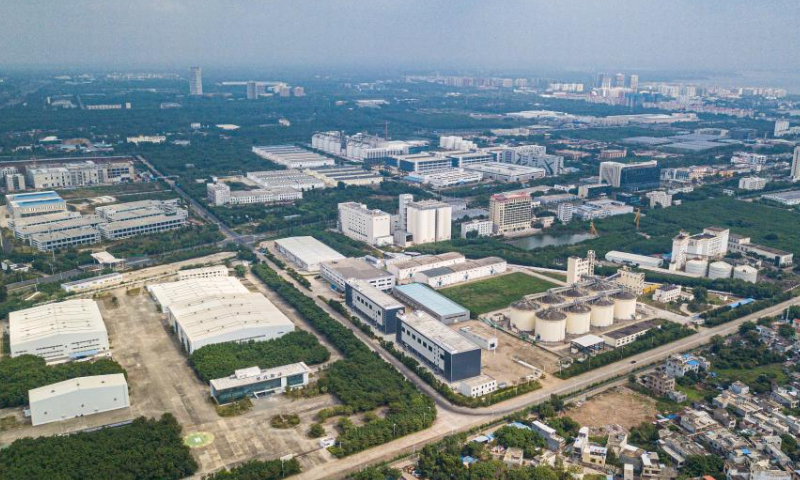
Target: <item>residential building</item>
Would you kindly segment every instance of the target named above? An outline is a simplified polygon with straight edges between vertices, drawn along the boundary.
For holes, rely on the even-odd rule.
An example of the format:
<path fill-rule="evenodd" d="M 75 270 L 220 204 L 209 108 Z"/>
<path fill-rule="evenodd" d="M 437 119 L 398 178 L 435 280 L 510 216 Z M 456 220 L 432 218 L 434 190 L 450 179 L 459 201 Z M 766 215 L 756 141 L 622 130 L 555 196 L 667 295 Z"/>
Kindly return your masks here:
<path fill-rule="evenodd" d="M 388 294 L 365 281 L 353 279 L 345 282 L 345 296 L 346 304 L 357 313 L 379 329 L 382 334 L 394 334 L 397 329 L 397 318 L 404 313 L 405 307 L 394 298 Z"/>
<path fill-rule="evenodd" d="M 475 260 L 470 260 L 450 266 L 431 269 L 418 272 L 414 275 L 414 281 L 420 283 L 428 285 L 435 288 L 441 288 L 472 280 L 483 278 L 498 274 L 504 273 L 507 268 L 507 264 L 504 259 L 497 257 L 488 257 Z"/>
<path fill-rule="evenodd" d="M 577 208 L 574 204 L 568 203 L 558 203 L 556 211 L 557 215 L 556 215 L 560 222 L 564 224 L 571 222 L 575 213 Z"/>
<path fill-rule="evenodd" d="M 29 390 L 28 397 L 32 425 L 37 426 L 53 422 L 62 421 L 130 407 L 128 386 L 123 373 L 74 378 Z"/>
<path fill-rule="evenodd" d="M 669 208 L 672 204 L 672 195 L 664 191 L 652 191 L 654 192 L 649 192 L 645 195 L 649 200 L 649 206 L 651 209 L 655 208 L 659 206 L 663 208 Z"/>
<path fill-rule="evenodd" d="M 700 369 L 708 369 L 709 365 L 707 361 L 702 357 L 697 356 L 690 354 L 677 354 L 669 357 L 665 364 L 665 371 L 669 376 L 678 378 L 684 376 L 690 372 L 698 373 Z"/>
<path fill-rule="evenodd" d="M 468 310 L 427 286 L 419 283 L 411 283 L 411 284 L 395 286 L 392 293 L 403 303 L 415 310 L 419 310 L 423 311 L 440 322 L 447 325 L 464 321 L 469 320 L 470 314 Z"/>
<path fill-rule="evenodd" d="M 407 203 L 406 208 L 407 231 L 411 236 L 413 243 L 417 245 L 442 241 L 450 240 L 451 236 L 452 206 L 446 203 L 433 200 L 424 200 Z"/>
<path fill-rule="evenodd" d="M 309 236 L 301 236 L 299 237 L 289 237 L 275 240 L 275 246 L 278 252 L 294 264 L 301 270 L 311 272 L 318 272 L 320 269 L 320 263 L 345 259 L 345 257 L 339 253 L 313 237 Z"/>
<path fill-rule="evenodd" d="M 494 194 L 490 199 L 490 219 L 494 226 L 494 233 L 502 235 L 530 230 L 532 218 L 532 203 L 530 195 L 526 193 L 513 193 L 509 194 Z"/>
<path fill-rule="evenodd" d="M 795 182 L 800 180 L 800 146 L 796 146 L 794 150 L 793 155 L 793 159 L 791 164 L 790 177 L 791 181 Z"/>
<path fill-rule="evenodd" d="M 647 373 L 640 378 L 640 382 L 644 387 L 653 392 L 656 396 L 665 397 L 675 390 L 676 381 L 674 377 L 670 376 L 662 371 L 653 371 L 655 372 Z"/>
<path fill-rule="evenodd" d="M 635 190 L 658 187 L 660 180 L 660 171 L 658 167 L 657 162 L 654 160 L 646 162 L 626 164 L 610 161 L 601 163 L 599 173 L 600 180 L 616 188 Z"/>
<path fill-rule="evenodd" d="M 461 233 L 461 238 L 466 238 L 470 232 L 477 232 L 478 237 L 490 236 L 493 232 L 493 224 L 491 220 L 486 220 L 477 219 L 465 222 L 460 225 Z"/>
<path fill-rule="evenodd" d="M 196 96 L 203 95 L 202 72 L 201 67 L 196 66 L 194 67 L 190 67 L 189 72 L 189 95 Z"/>
<path fill-rule="evenodd" d="M 719 424 L 714 420 L 708 412 L 687 407 L 680 415 L 680 426 L 693 434 L 715 429 L 719 428 Z"/>
<path fill-rule="evenodd" d="M 565 443 L 564 438 L 557 434 L 556 430 L 538 420 L 536 420 L 531 423 L 531 429 L 545 440 L 548 449 L 555 451 L 559 451 L 564 447 Z"/>
<path fill-rule="evenodd" d="M 374 246 L 391 245 L 393 236 L 390 233 L 391 217 L 388 213 L 375 209 L 369 209 L 363 204 L 355 202 L 347 202 L 338 204 L 338 225 L 341 232 L 346 236 L 355 240 L 364 242 Z"/>
<path fill-rule="evenodd" d="M 740 178 L 738 184 L 738 188 L 742 190 L 754 191 L 759 190 L 763 190 L 768 182 L 767 178 L 760 177 L 751 176 Z"/>
<path fill-rule="evenodd" d="M 301 388 L 309 383 L 310 369 L 304 362 L 300 362 L 267 369 L 262 369 L 256 366 L 237 370 L 231 376 L 210 380 L 210 387 L 211 397 L 220 405 L 231 403 L 247 397 L 257 397 L 280 393 L 297 388 Z"/>
<path fill-rule="evenodd" d="M 391 290 L 395 284 L 395 277 L 386 271 L 373 266 L 362 259 L 356 258 L 344 258 L 344 259 L 325 262 L 320 264 L 320 273 L 323 279 L 340 292 L 344 293 L 346 282 L 352 280 L 362 280 L 382 291 Z"/>

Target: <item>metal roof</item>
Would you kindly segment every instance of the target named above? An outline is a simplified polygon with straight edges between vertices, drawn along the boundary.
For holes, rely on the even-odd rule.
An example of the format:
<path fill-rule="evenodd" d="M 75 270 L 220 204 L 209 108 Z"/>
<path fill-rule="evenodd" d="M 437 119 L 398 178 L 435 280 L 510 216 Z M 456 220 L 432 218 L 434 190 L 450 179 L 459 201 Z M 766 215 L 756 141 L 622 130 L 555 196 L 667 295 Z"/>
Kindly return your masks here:
<path fill-rule="evenodd" d="M 9 327 L 10 343 L 13 344 L 51 337 L 64 334 L 72 334 L 86 332 L 100 332 L 107 336 L 107 331 L 101 314 L 96 302 L 89 299 L 76 299 L 62 302 L 49 304 L 9 313 Z"/>
<path fill-rule="evenodd" d="M 423 305 L 428 309 L 440 316 L 458 315 L 465 313 L 469 314 L 469 311 L 465 308 L 430 288 L 420 283 L 412 283 L 407 285 L 395 286 L 395 290 Z"/>
<path fill-rule="evenodd" d="M 119 373 L 115 374 L 109 374 L 74 378 L 29 390 L 28 395 L 30 404 L 77 391 L 84 390 L 93 390 L 99 388 L 123 386 L 127 388 L 127 383 L 124 374 Z"/>
<path fill-rule="evenodd" d="M 439 321 L 424 312 L 418 311 L 408 312 L 402 316 L 398 317 L 403 323 L 412 328 L 445 350 L 452 354 L 475 350 L 480 350 L 480 347 L 468 340 Z"/>

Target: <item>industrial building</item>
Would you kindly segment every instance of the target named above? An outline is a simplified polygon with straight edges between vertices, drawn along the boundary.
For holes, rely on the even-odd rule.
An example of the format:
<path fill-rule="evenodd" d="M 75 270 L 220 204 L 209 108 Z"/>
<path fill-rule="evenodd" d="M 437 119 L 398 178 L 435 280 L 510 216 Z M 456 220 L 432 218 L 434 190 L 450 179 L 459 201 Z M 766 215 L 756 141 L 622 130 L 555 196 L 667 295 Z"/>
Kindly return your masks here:
<path fill-rule="evenodd" d="M 342 165 L 338 166 L 331 166 L 306 169 L 306 173 L 322 181 L 328 187 L 336 187 L 341 183 L 350 186 L 364 186 L 377 185 L 382 183 L 384 177 L 378 173 L 353 165 Z"/>
<path fill-rule="evenodd" d="M 320 263 L 339 260 L 345 259 L 345 257 L 323 243 L 310 236 L 301 236 L 299 237 L 289 237 L 275 240 L 275 244 L 278 251 L 280 253 L 302 270 L 310 272 L 316 272 L 320 270 Z"/>
<path fill-rule="evenodd" d="M 335 165 L 335 160 L 304 149 L 291 145 L 277 145 L 275 146 L 258 146 L 252 147 L 253 153 L 260 157 L 291 169 L 299 169 L 321 167 Z"/>
<path fill-rule="evenodd" d="M 788 206 L 794 206 L 800 204 L 800 190 L 794 190 L 792 191 L 782 192 L 763 195 L 761 198 L 764 199 L 769 200 Z"/>
<path fill-rule="evenodd" d="M 567 275 L 566 282 L 569 286 L 580 281 L 585 277 L 594 277 L 595 257 L 595 252 L 592 250 L 588 250 L 586 259 L 574 256 L 568 257 L 567 264 Z"/>
<path fill-rule="evenodd" d="M 461 238 L 467 238 L 467 235 L 471 232 L 477 232 L 478 237 L 490 236 L 493 232 L 493 224 L 491 220 L 486 220 L 477 219 L 465 222 L 460 225 L 461 233 Z"/>
<path fill-rule="evenodd" d="M 395 277 L 386 271 L 373 266 L 362 259 L 354 258 L 343 258 L 343 259 L 324 262 L 320 264 L 320 273 L 323 279 L 340 292 L 345 292 L 345 283 L 350 280 L 363 280 L 381 291 L 391 290 L 395 283 Z"/>
<path fill-rule="evenodd" d="M 450 266 L 436 268 L 422 271 L 415 274 L 413 278 L 415 282 L 425 284 L 435 288 L 441 288 L 472 280 L 483 278 L 506 272 L 507 268 L 507 263 L 504 259 L 497 257 L 487 257 L 482 259 L 470 260 Z"/>
<path fill-rule="evenodd" d="M 172 214 L 179 210 L 179 200 L 176 198 L 168 200 L 145 200 L 102 206 L 96 208 L 95 213 L 108 222 L 123 221 L 167 214 Z"/>
<path fill-rule="evenodd" d="M 468 378 L 475 377 L 481 374 L 481 349 L 474 344 L 426 313 L 415 311 L 399 317 L 399 323 L 396 335 L 398 344 L 409 350 L 440 374 L 449 382 L 454 382 Z"/>
<path fill-rule="evenodd" d="M 97 163 L 90 161 L 70 163 L 59 165 L 50 165 L 26 168 L 26 184 L 31 188 L 36 190 L 50 188 L 64 188 L 133 182 L 135 178 L 135 171 L 133 162 L 124 160 L 109 162 Z"/>
<path fill-rule="evenodd" d="M 99 309 L 95 301 L 88 299 L 76 299 L 29 308 L 9 313 L 9 331 L 10 351 L 12 357 L 28 354 L 42 357 L 49 363 L 54 363 L 97 356 L 105 356 L 109 354 L 108 334 Z"/>
<path fill-rule="evenodd" d="M 32 425 L 36 426 L 130 407 L 130 402 L 127 382 L 123 373 L 81 377 L 75 378 L 29 390 L 28 397 Z"/>
<path fill-rule="evenodd" d="M 253 172 L 248 172 L 246 178 L 254 182 L 263 188 L 268 189 L 278 187 L 290 187 L 300 191 L 305 191 L 325 188 L 325 183 L 321 180 L 301 171 L 288 169 L 290 170 L 259 171 Z"/>
<path fill-rule="evenodd" d="M 471 314 L 468 310 L 427 286 L 419 283 L 411 283 L 411 284 L 395 286 L 392 293 L 403 303 L 410 306 L 416 310 L 422 310 L 437 320 L 445 324 L 457 323 L 463 321 L 469 320 Z"/>
<path fill-rule="evenodd" d="M 411 236 L 412 242 L 416 245 L 450 240 L 451 236 L 452 206 L 443 202 L 432 200 L 424 200 L 420 201 L 410 202 L 406 205 L 407 231 Z"/>
<path fill-rule="evenodd" d="M 361 162 L 386 159 L 391 156 L 408 154 L 425 146 L 428 142 L 418 141 L 387 140 L 377 136 L 360 133 L 350 136 L 338 131 L 315 133 L 312 137 L 312 148 L 318 149 L 330 154 Z"/>
<path fill-rule="evenodd" d="M 545 169 L 547 176 L 557 176 L 562 174 L 564 169 L 564 157 L 556 155 L 547 154 L 545 146 L 533 145 L 524 145 L 513 147 L 504 147 L 497 155 L 498 162 Z"/>
<path fill-rule="evenodd" d="M 199 299 L 173 303 L 168 308 L 169 316 L 179 341 L 190 354 L 203 346 L 229 342 L 266 341 L 276 339 L 294 330 L 294 324 L 261 293 L 248 293 L 225 295 L 206 295 Z"/>
<path fill-rule="evenodd" d="M 99 230 L 103 238 L 109 240 L 116 240 L 141 235 L 151 234 L 180 228 L 186 225 L 188 218 L 188 211 L 185 209 L 177 209 L 173 214 L 163 214 L 127 220 L 104 223 L 99 225 Z"/>
<path fill-rule="evenodd" d="M 462 336 L 478 346 L 482 349 L 492 351 L 497 349 L 499 341 L 496 335 L 489 335 L 482 333 L 470 326 L 459 327 L 458 333 Z"/>
<path fill-rule="evenodd" d="M 118 285 L 122 283 L 124 278 L 122 274 L 117 272 L 113 273 L 67 282 L 61 284 L 61 289 L 69 293 L 79 293 L 96 290 L 107 287 Z"/>
<path fill-rule="evenodd" d="M 644 335 L 653 328 L 657 328 L 658 326 L 655 322 L 649 321 L 645 321 L 637 324 L 630 325 L 617 330 L 605 333 L 602 336 L 607 345 L 613 348 L 618 348 L 633 342 L 640 337 Z"/>
<path fill-rule="evenodd" d="M 28 228 L 53 223 L 57 223 L 81 217 L 81 213 L 64 210 L 49 214 L 45 214 L 20 218 L 9 218 L 7 224 L 9 229 L 13 230 L 17 238 L 23 238 L 23 233 L 18 233 Z"/>
<path fill-rule="evenodd" d="M 434 189 L 441 189 L 480 182 L 485 177 L 479 172 L 459 168 L 457 169 L 451 169 L 426 173 L 411 174 L 404 178 L 408 181 L 427 185 Z"/>
<path fill-rule="evenodd" d="M 484 179 L 507 183 L 526 183 L 532 180 L 543 178 L 547 175 L 544 168 L 504 163 L 494 163 L 483 163 L 470 165 L 464 168 L 469 171 L 480 173 Z"/>
<path fill-rule="evenodd" d="M 281 393 L 296 388 L 300 388 L 308 384 L 311 371 L 304 362 L 300 362 L 267 369 L 262 369 L 257 366 L 244 369 L 235 370 L 234 374 L 228 377 L 210 380 L 211 397 L 220 405 L 234 402 L 247 397 L 257 397 Z"/>
<path fill-rule="evenodd" d="M 663 260 L 659 258 L 617 251 L 610 251 L 605 254 L 605 259 L 610 262 L 623 265 L 638 266 L 658 268 L 663 264 Z"/>
<path fill-rule="evenodd" d="M 348 306 L 379 329 L 383 334 L 394 334 L 397 329 L 397 317 L 404 313 L 405 307 L 393 297 L 381 290 L 362 280 L 348 280 L 345 285 L 345 299 Z"/>
<path fill-rule="evenodd" d="M 626 164 L 612 161 L 606 162 L 601 162 L 599 173 L 600 181 L 617 188 L 632 190 L 637 190 L 658 187 L 660 182 L 660 170 L 656 161 L 652 161 Z"/>
<path fill-rule="evenodd" d="M 731 233 L 728 238 L 728 248 L 730 251 L 754 255 L 768 260 L 778 267 L 785 267 L 793 264 L 793 253 L 778 249 L 762 245 L 751 243 L 750 237 L 745 237 Z"/>
<path fill-rule="evenodd" d="M 413 282 L 414 275 L 419 272 L 436 268 L 446 267 L 465 262 L 466 258 L 461 254 L 457 252 L 447 252 L 439 255 L 422 255 L 413 257 L 407 260 L 397 261 L 387 265 L 387 270 L 395 276 L 398 284 L 403 284 Z"/>
<path fill-rule="evenodd" d="M 680 285 L 662 285 L 656 289 L 653 293 L 653 300 L 657 302 L 665 303 L 669 303 L 677 300 L 681 297 L 682 289 Z"/>
<path fill-rule="evenodd" d="M 393 156 L 387 159 L 387 164 L 396 168 L 400 171 L 406 173 L 412 173 L 423 174 L 438 171 L 449 170 L 452 166 L 452 160 L 448 158 L 429 153 L 418 153 L 416 154 Z"/>
<path fill-rule="evenodd" d="M 101 233 L 97 228 L 91 227 L 80 227 L 67 230 L 33 234 L 29 236 L 30 245 L 40 251 L 48 251 L 71 247 L 78 245 L 84 245 L 98 243 L 101 239 Z"/>
<path fill-rule="evenodd" d="M 482 374 L 475 377 L 465 379 L 459 383 L 458 389 L 459 393 L 467 397 L 476 398 L 489 394 L 497 390 L 498 386 L 495 379 L 487 375 Z"/>
<path fill-rule="evenodd" d="M 494 162 L 495 158 L 492 153 L 485 151 L 464 151 L 462 152 L 454 152 L 446 154 L 447 158 L 451 159 L 453 168 L 457 168 L 465 169 L 468 167 Z"/>
<path fill-rule="evenodd" d="M 338 228 L 347 237 L 376 246 L 392 245 L 393 238 L 390 232 L 391 226 L 391 216 L 387 213 L 377 209 L 368 209 L 365 204 L 354 202 L 338 203 Z"/>
<path fill-rule="evenodd" d="M 207 198 L 210 204 L 217 206 L 230 205 L 259 204 L 274 204 L 289 203 L 297 200 L 302 199 L 302 192 L 291 187 L 275 187 L 247 190 L 232 191 L 230 187 L 224 183 L 209 183 L 207 186 Z"/>
<path fill-rule="evenodd" d="M 88 227 L 95 228 L 105 220 L 96 215 L 87 215 L 81 216 L 79 214 L 76 216 L 69 216 L 63 219 L 36 225 L 21 225 L 15 222 L 13 232 L 18 239 L 29 241 L 33 235 L 45 233 L 53 233 L 71 230 Z M 44 215 L 50 217 L 57 214 Z M 37 217 L 28 217 L 32 219 Z"/>
<path fill-rule="evenodd" d="M 213 296 L 241 294 L 250 293 L 245 286 L 235 277 L 227 276 L 223 277 L 197 278 L 175 282 L 148 285 L 147 289 L 154 300 L 164 312 L 168 312 L 169 307 L 174 304 L 178 304 Z"/>
<path fill-rule="evenodd" d="M 490 197 L 490 219 L 494 226 L 494 233 L 501 235 L 511 233 L 522 232 L 530 229 L 533 216 L 532 211 L 532 201 L 530 196 L 526 193 L 512 193 L 510 194 L 495 194 Z"/>
<path fill-rule="evenodd" d="M 229 277 L 229 272 L 228 267 L 224 265 L 213 266 L 181 270 L 178 271 L 178 277 L 179 281 L 184 281 L 186 280 L 225 277 Z"/>
<path fill-rule="evenodd" d="M 574 208 L 573 215 L 581 220 L 587 221 L 595 219 L 599 219 L 619 215 L 633 213 L 634 208 L 631 206 L 618 201 L 606 199 L 587 202 Z"/>
<path fill-rule="evenodd" d="M 6 202 L 7 208 L 12 217 L 16 219 L 39 215 L 43 215 L 66 211 L 67 209 L 66 203 L 55 191 L 38 192 L 13 194 L 6 195 Z"/>
<path fill-rule="evenodd" d="M 688 261 L 693 260 L 699 260 L 708 261 L 724 257 L 728 250 L 730 230 L 714 227 L 709 227 L 704 229 L 701 234 L 690 235 L 685 232 L 681 232 L 673 239 L 671 257 L 670 270 L 684 270 Z"/>

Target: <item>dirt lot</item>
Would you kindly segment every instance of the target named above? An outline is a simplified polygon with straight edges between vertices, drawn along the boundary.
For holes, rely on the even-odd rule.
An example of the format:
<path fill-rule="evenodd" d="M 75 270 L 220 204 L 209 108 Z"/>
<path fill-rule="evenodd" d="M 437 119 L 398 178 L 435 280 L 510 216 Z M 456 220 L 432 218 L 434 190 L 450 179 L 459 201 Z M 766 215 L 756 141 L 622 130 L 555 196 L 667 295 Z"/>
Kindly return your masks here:
<path fill-rule="evenodd" d="M 607 425 L 616 424 L 628 429 L 646 421 L 652 421 L 657 413 L 655 400 L 624 387 L 618 387 L 593 397 L 584 403 L 573 405 L 567 414 L 582 425 L 591 427 L 593 436 L 597 434 Z"/>

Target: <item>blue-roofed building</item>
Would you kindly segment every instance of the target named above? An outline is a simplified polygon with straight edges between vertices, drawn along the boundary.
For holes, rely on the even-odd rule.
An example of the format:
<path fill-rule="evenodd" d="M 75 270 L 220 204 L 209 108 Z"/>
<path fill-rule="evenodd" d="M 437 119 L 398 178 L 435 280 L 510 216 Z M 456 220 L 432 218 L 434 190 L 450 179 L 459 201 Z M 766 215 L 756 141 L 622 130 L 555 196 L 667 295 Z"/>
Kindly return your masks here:
<path fill-rule="evenodd" d="M 10 214 L 16 219 L 38 215 L 51 214 L 66 211 L 67 209 L 66 202 L 54 191 L 45 191 L 43 192 L 37 192 L 14 194 L 6 195 L 6 203 Z"/>
<path fill-rule="evenodd" d="M 707 371 L 710 367 L 709 362 L 703 357 L 690 354 L 683 354 L 681 355 L 673 355 L 669 357 L 665 365 L 665 371 L 670 377 L 677 378 L 682 377 L 688 373 L 693 372 L 697 373 L 701 368 Z"/>
<path fill-rule="evenodd" d="M 393 292 L 395 296 L 403 303 L 408 305 L 415 309 L 424 311 L 442 323 L 449 324 L 468 320 L 470 316 L 470 312 L 462 306 L 456 303 L 427 286 L 419 283 L 412 283 L 405 285 L 395 286 Z"/>

